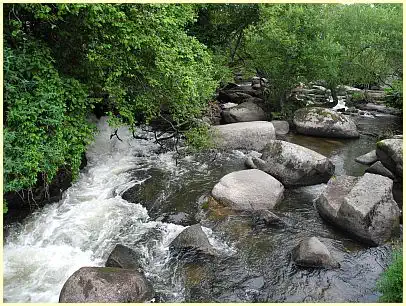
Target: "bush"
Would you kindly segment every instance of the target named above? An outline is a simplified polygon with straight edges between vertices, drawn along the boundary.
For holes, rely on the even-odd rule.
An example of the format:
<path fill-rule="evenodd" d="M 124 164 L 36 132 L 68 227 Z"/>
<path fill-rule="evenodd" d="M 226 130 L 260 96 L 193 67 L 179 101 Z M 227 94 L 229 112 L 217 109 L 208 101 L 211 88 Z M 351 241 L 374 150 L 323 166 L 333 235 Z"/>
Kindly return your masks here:
<path fill-rule="evenodd" d="M 385 91 L 386 93 L 385 104 L 392 107 L 400 109 L 403 109 L 403 81 L 401 80 L 397 80 L 393 82 L 392 87 L 393 88 L 386 88 Z"/>
<path fill-rule="evenodd" d="M 378 282 L 378 291 L 382 293 L 382 295 L 379 300 L 381 302 L 402 302 L 403 294 L 403 261 L 402 248 L 394 252 L 393 256 L 393 260 L 391 264 L 385 272 L 381 276 Z"/>

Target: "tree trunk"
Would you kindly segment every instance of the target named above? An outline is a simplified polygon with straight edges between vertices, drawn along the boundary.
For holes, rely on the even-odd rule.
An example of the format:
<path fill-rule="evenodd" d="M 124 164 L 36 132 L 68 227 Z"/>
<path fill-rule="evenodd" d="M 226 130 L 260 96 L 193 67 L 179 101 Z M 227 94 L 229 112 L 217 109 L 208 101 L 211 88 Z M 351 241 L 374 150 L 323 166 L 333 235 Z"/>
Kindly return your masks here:
<path fill-rule="evenodd" d="M 330 86 L 330 88 L 331 92 L 333 100 L 333 101 L 335 104 L 336 106 L 338 103 L 338 98 L 337 94 L 336 87 L 337 86 L 334 85 Z"/>

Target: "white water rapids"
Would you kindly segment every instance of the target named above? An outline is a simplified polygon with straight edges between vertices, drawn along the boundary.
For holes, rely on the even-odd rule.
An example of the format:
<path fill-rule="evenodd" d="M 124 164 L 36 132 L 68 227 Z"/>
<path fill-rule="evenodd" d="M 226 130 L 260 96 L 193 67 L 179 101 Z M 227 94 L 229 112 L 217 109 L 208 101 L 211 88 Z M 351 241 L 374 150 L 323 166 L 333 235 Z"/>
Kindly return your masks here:
<path fill-rule="evenodd" d="M 125 190 L 139 182 L 130 175 L 129 170 L 155 167 L 171 171 L 171 178 L 175 179 L 185 171 L 176 167 L 173 152 L 157 154 L 153 151 L 159 147 L 150 140 L 133 139 L 127 128 L 120 128 L 118 133 L 123 142 L 114 137 L 110 140 L 111 129 L 106 122 L 106 118 L 102 118 L 98 123 L 99 132 L 87 152 L 88 165 L 81 173 L 78 181 L 66 191 L 61 201 L 48 205 L 25 220 L 22 225 L 12 228 L 4 246 L 3 258 L 4 268 L 4 302 L 57 302 L 62 285 L 72 273 L 83 266 L 103 266 L 109 254 L 118 242 L 134 249 L 139 255 L 146 275 L 151 281 L 155 289 L 168 296 L 171 301 L 183 301 L 183 288 L 180 280 L 175 279 L 170 266 L 169 243 L 185 228 L 180 225 L 151 221 L 145 208 L 139 204 L 129 203 L 120 197 Z M 210 234 L 210 230 L 204 228 L 214 246 L 219 249 L 225 246 Z"/>

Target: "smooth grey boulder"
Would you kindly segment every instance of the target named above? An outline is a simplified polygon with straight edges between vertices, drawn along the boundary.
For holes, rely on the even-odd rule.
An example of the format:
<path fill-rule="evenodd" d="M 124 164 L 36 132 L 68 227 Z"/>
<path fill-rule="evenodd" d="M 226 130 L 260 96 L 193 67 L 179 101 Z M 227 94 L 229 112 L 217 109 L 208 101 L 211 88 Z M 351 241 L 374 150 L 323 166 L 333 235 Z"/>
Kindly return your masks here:
<path fill-rule="evenodd" d="M 188 227 L 181 232 L 170 244 L 170 250 L 174 253 L 185 253 L 194 254 L 213 255 L 217 255 L 215 250 L 210 243 L 206 235 L 199 224 L 195 224 Z"/>
<path fill-rule="evenodd" d="M 389 170 L 379 161 L 377 161 L 368 168 L 365 171 L 365 172 L 372 173 L 380 175 L 393 179 L 395 178 L 394 174 Z"/>
<path fill-rule="evenodd" d="M 261 158 L 252 157 L 254 165 L 259 169 L 271 175 L 281 182 L 285 187 L 296 186 L 302 186 L 313 185 L 327 182 L 333 174 L 335 168 L 332 162 L 326 157 L 310 149 L 291 143 L 279 140 L 274 140 L 269 142 L 263 150 Z"/>
<path fill-rule="evenodd" d="M 326 246 L 322 243 L 315 237 L 310 237 L 302 240 L 292 251 L 292 258 L 296 265 L 304 267 L 321 268 L 335 268 L 340 267 L 338 263 L 332 256 Z"/>
<path fill-rule="evenodd" d="M 276 135 L 285 135 L 289 133 L 289 124 L 287 121 L 279 120 L 272 120 L 271 122 L 274 126 Z"/>
<path fill-rule="evenodd" d="M 275 131 L 272 123 L 265 121 L 253 121 L 251 122 L 244 122 L 215 126 L 211 127 L 214 145 L 219 149 L 225 150 L 242 149 L 259 151 L 263 149 L 268 142 L 275 139 Z"/>
<path fill-rule="evenodd" d="M 262 108 L 256 104 L 252 102 L 244 102 L 239 105 L 234 107 L 223 110 L 222 115 L 224 122 L 229 123 L 242 122 L 257 121 L 261 121 L 266 119 L 266 115 Z"/>
<path fill-rule="evenodd" d="M 356 158 L 355 161 L 362 164 L 367 165 L 371 165 L 376 162 L 378 161 L 378 159 L 376 155 L 376 150 L 373 150 L 363 155 Z"/>
<path fill-rule="evenodd" d="M 323 218 L 350 233 L 359 240 L 370 245 L 380 245 L 387 241 L 398 228 L 400 211 L 396 203 L 393 198 L 392 191 L 393 183 L 391 179 L 383 176 L 369 173 L 365 173 L 362 177 L 342 176 L 333 177 L 329 181 L 326 188 L 315 201 L 314 204 L 319 213 Z"/>
<path fill-rule="evenodd" d="M 251 211 L 266 209 L 272 209 L 282 200 L 283 196 L 284 186 L 276 179 L 270 175 L 262 171 L 255 169 L 251 169 L 249 170 L 245 170 L 233 172 L 224 176 L 214 187 L 212 191 L 212 196 L 219 202 L 236 210 Z"/>
<path fill-rule="evenodd" d="M 307 108 L 303 108 L 296 111 L 294 115 L 293 122 L 298 133 L 306 135 L 326 137 L 347 138 L 355 138 L 359 137 L 359 133 L 355 124 L 352 120 L 348 118 L 344 115 L 327 108 L 317 107 L 311 107 Z"/>
<path fill-rule="evenodd" d="M 136 270 L 107 267 L 82 267 L 71 275 L 65 283 L 61 291 L 59 298 L 59 302 L 64 303 L 113 303 L 144 302 L 152 298 L 153 293 L 152 288 L 145 276 Z"/>
<path fill-rule="evenodd" d="M 126 269 L 135 269 L 141 272 L 142 270 L 139 263 L 139 255 L 133 250 L 121 244 L 117 244 L 113 250 L 110 254 L 106 262 L 105 267 L 114 267 Z"/>
<path fill-rule="evenodd" d="M 402 178 L 403 172 L 403 139 L 385 139 L 378 142 L 377 143 L 376 153 L 378 158 L 386 168 L 388 168 L 392 172 L 399 178 Z"/>

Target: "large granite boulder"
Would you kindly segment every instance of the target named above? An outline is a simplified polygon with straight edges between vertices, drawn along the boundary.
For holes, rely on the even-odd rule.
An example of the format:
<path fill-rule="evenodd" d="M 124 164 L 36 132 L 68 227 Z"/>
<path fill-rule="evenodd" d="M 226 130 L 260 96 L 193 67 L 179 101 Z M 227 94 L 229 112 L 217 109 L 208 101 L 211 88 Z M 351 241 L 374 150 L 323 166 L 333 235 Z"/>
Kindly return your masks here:
<path fill-rule="evenodd" d="M 242 149 L 259 151 L 263 149 L 268 142 L 275 139 L 275 131 L 272 123 L 265 121 L 253 121 L 251 122 L 244 122 L 215 126 L 211 128 L 214 143 L 217 148 L 225 150 Z"/>
<path fill-rule="evenodd" d="M 210 243 L 206 235 L 199 224 L 195 224 L 188 227 L 181 232 L 170 244 L 170 249 L 173 253 L 182 254 L 186 253 L 193 255 L 199 254 L 200 255 L 217 255 L 215 250 Z"/>
<path fill-rule="evenodd" d="M 383 165 L 396 175 L 400 179 L 402 178 L 403 168 L 403 139 L 385 139 L 378 142 L 377 143 L 376 155 Z"/>
<path fill-rule="evenodd" d="M 295 144 L 279 140 L 274 140 L 269 142 L 263 150 L 261 158 L 252 157 L 252 161 L 257 168 L 271 175 L 281 182 L 285 187 L 292 186 L 302 186 L 318 184 L 327 182 L 333 174 L 335 168 L 332 162 L 326 157 L 312 150 Z"/>
<path fill-rule="evenodd" d="M 284 186 L 277 180 L 265 172 L 255 169 L 232 172 L 224 176 L 214 187 L 212 191 L 212 196 L 219 202 L 236 210 L 251 211 L 267 209 L 271 209 L 281 201 L 283 197 Z"/>
<path fill-rule="evenodd" d="M 325 190 L 314 202 L 316 208 L 321 216 L 325 219 L 350 233 L 356 238 L 370 245 L 379 245 L 388 240 L 397 229 L 399 225 L 399 209 L 393 198 L 392 191 L 393 183 L 391 179 L 380 175 L 366 173 L 362 177 L 342 176 L 333 177 L 329 181 Z"/>
<path fill-rule="evenodd" d="M 71 275 L 65 283 L 60 293 L 59 302 L 64 303 L 115 303 L 144 302 L 151 299 L 153 294 L 152 288 L 144 275 L 136 270 L 107 267 L 82 267 Z"/>
<path fill-rule="evenodd" d="M 265 112 L 257 104 L 247 101 L 249 102 L 244 102 L 237 106 L 227 109 L 222 112 L 222 115 L 224 122 L 229 123 L 241 122 L 258 121 L 265 120 L 266 116 Z"/>
<path fill-rule="evenodd" d="M 321 268 L 332 268 L 339 267 L 338 263 L 331 255 L 329 251 L 326 246 L 315 237 L 310 237 L 302 240 L 292 251 L 292 258 L 296 265 L 304 267 Z"/>
<path fill-rule="evenodd" d="M 327 108 L 317 107 L 301 108 L 295 112 L 293 122 L 296 127 L 297 132 L 301 134 L 314 136 L 344 138 L 356 138 L 360 136 L 355 123 L 344 115 Z"/>

